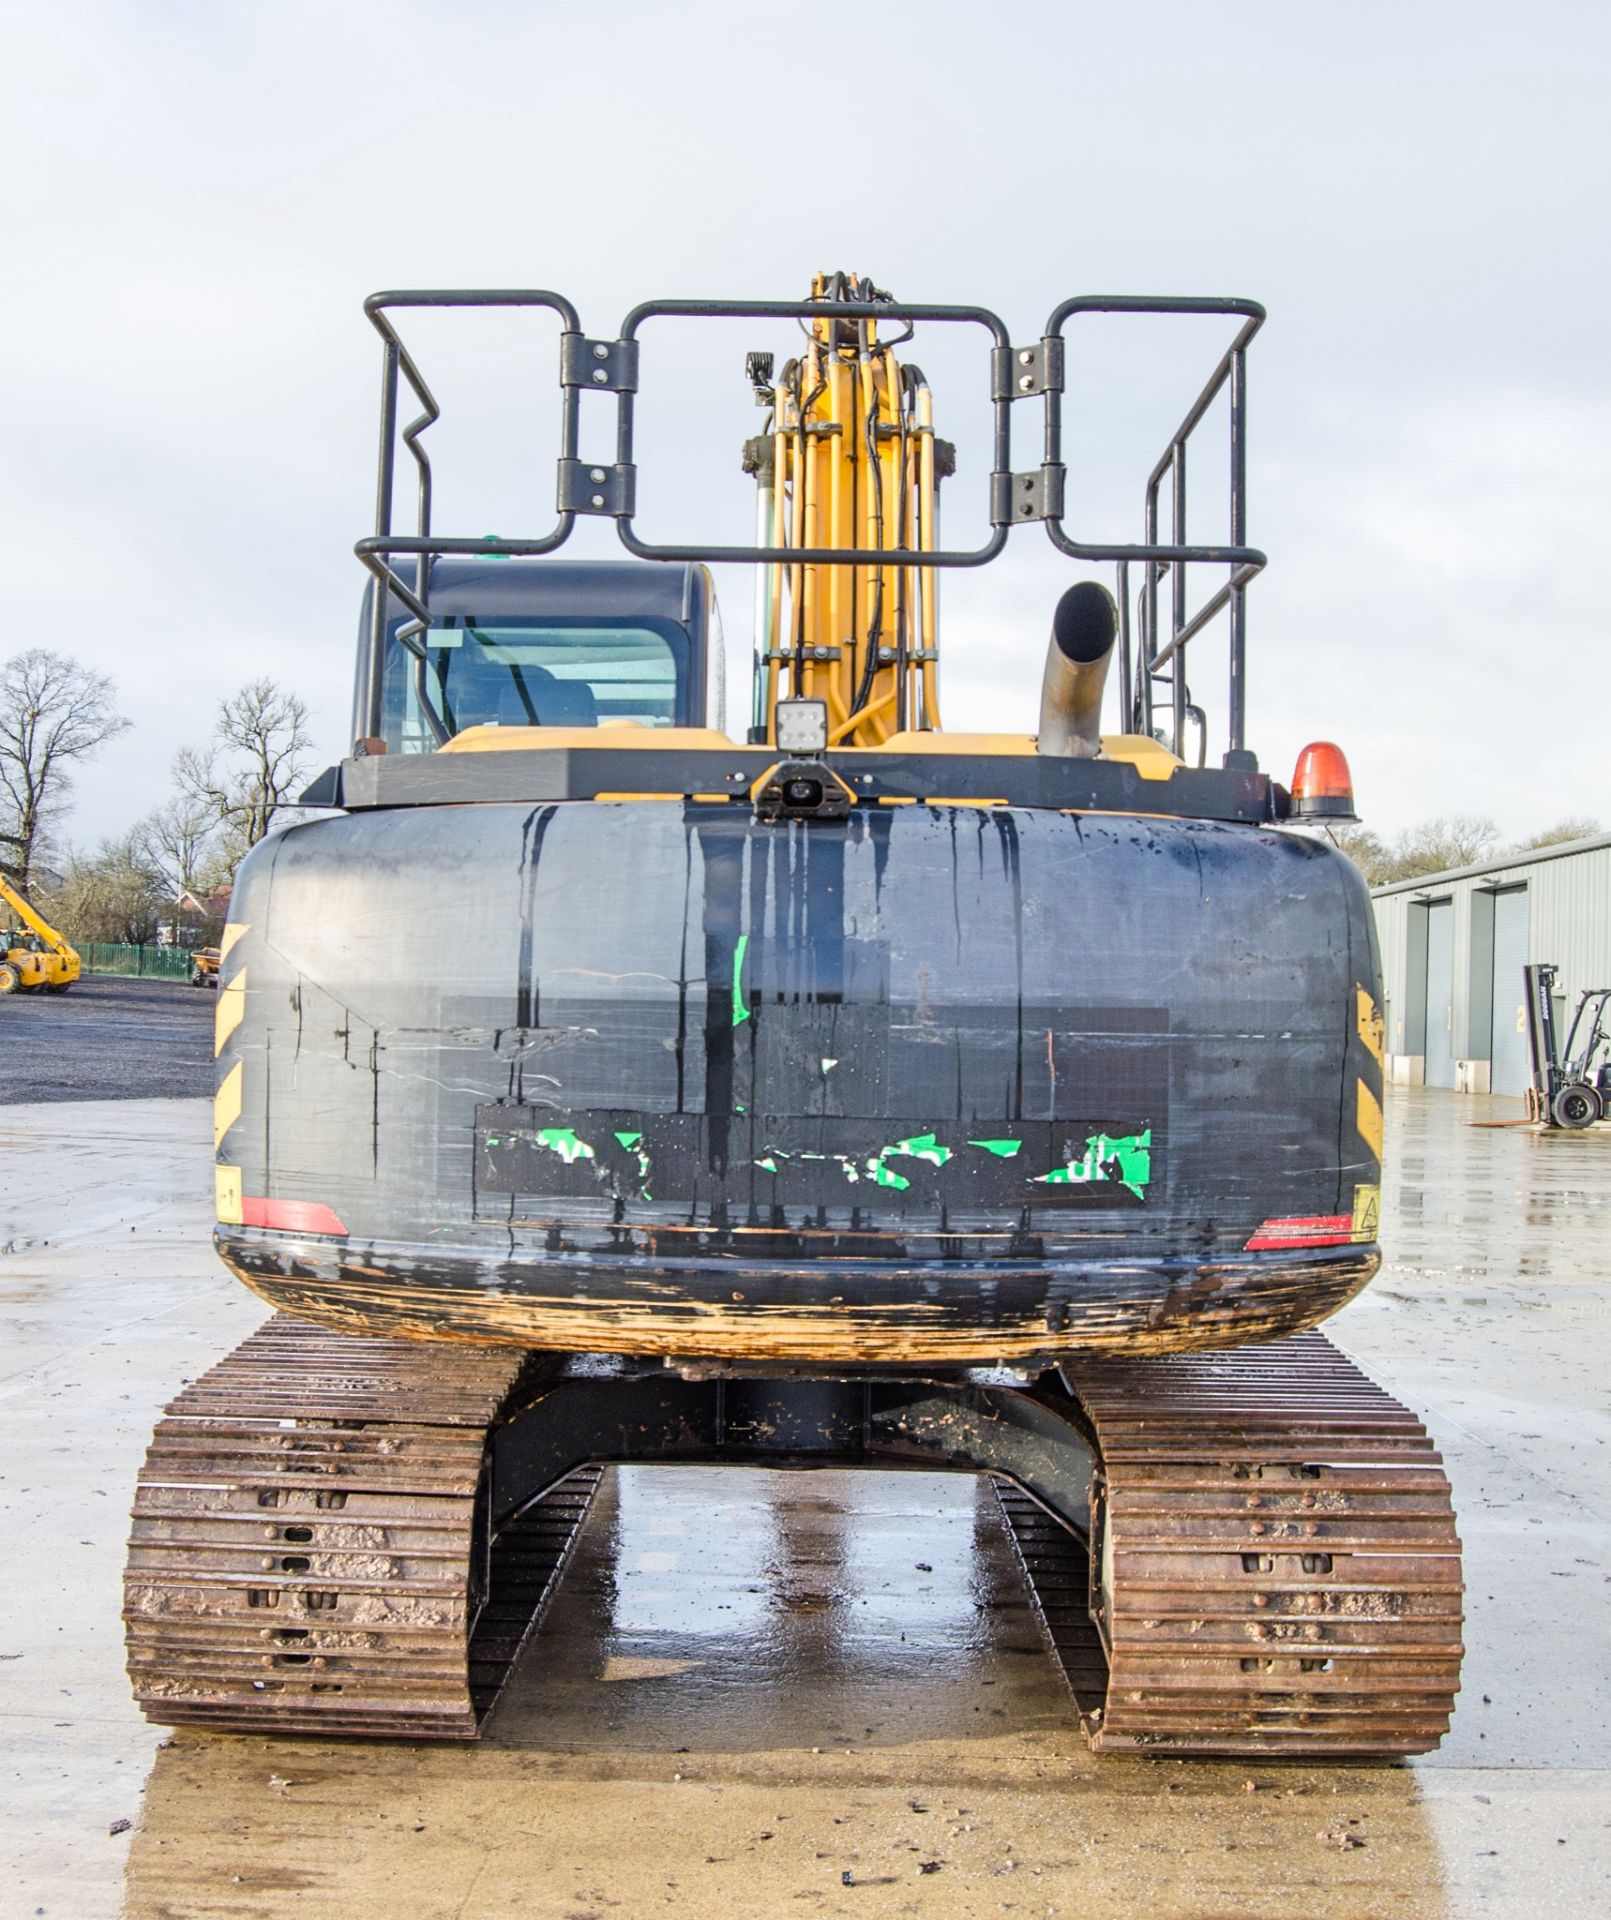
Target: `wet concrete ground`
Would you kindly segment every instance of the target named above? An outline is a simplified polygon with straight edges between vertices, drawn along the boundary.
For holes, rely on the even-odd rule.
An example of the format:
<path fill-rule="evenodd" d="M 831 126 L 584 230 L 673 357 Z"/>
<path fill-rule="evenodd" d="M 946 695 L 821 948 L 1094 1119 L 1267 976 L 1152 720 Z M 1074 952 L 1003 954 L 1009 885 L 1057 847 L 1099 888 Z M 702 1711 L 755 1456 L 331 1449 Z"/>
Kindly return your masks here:
<path fill-rule="evenodd" d="M 361 1920 L 590 1920 L 655 1913 L 736 1916 L 1044 1915 L 1209 1920 L 1216 1916 L 1600 1916 L 1611 1909 L 1611 1729 L 1607 1728 L 1608 1437 L 1604 1384 L 1611 1333 L 1600 1263 L 1611 1213 L 1611 1128 L 1574 1136 L 1471 1129 L 1515 1106 L 1423 1092 L 1393 1095 L 1383 1277 L 1330 1331 L 1365 1367 L 1426 1415 L 1448 1458 L 1463 1522 L 1469 1584 L 1466 1686 L 1448 1744 L 1412 1768 L 1302 1769 L 1092 1760 L 1039 1638 L 985 1488 L 955 1477 L 637 1468 L 611 1476 L 553 1612 L 479 1746 L 460 1750 L 161 1733 L 134 1713 L 121 1672 L 118 1580 L 132 1475 L 160 1404 L 262 1317 L 207 1252 L 208 1106 L 188 1099 L 0 1109 L 0 1511 L 7 1557 L 0 1612 L 0 1916 Z"/>

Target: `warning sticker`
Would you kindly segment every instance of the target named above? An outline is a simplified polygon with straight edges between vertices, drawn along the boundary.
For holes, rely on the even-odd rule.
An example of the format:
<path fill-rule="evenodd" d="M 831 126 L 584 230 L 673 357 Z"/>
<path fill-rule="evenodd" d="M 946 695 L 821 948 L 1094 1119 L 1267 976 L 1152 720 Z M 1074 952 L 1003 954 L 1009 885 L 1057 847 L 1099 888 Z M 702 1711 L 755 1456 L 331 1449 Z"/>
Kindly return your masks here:
<path fill-rule="evenodd" d="M 1373 1184 L 1355 1186 L 1350 1238 L 1356 1242 L 1375 1242 L 1379 1232 L 1379 1186 Z"/>

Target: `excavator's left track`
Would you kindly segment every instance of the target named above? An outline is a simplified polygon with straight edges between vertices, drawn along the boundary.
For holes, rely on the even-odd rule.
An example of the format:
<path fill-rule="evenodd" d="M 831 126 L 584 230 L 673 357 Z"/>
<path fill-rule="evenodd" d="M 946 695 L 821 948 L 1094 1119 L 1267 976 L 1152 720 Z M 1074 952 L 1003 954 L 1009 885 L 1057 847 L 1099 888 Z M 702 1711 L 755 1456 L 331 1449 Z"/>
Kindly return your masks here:
<path fill-rule="evenodd" d="M 241 1731 L 472 1740 L 556 1587 L 602 1473 L 593 1467 L 572 1474 L 491 1537 L 487 1519 L 488 1437 L 527 1368 L 524 1351 L 346 1336 L 278 1315 L 169 1404 L 139 1476 L 125 1588 L 128 1665 L 137 1700 L 150 1720 Z"/>

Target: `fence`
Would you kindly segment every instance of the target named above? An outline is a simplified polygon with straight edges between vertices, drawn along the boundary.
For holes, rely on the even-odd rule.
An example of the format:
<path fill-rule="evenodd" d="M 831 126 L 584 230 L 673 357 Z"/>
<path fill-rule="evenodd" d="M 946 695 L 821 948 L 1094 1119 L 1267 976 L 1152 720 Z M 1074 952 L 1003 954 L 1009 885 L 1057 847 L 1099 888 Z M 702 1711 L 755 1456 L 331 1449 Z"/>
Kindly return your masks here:
<path fill-rule="evenodd" d="M 187 949 L 165 946 L 116 943 L 79 943 L 77 948 L 85 972 L 145 977 L 188 980 L 192 957 Z"/>

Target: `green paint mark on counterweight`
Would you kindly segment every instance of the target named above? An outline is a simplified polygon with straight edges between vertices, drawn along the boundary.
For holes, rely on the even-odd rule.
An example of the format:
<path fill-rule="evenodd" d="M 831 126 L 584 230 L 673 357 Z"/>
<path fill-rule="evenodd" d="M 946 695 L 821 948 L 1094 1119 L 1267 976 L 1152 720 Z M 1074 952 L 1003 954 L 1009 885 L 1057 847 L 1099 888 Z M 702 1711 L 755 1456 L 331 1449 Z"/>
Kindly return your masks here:
<path fill-rule="evenodd" d="M 742 975 L 749 937 L 747 934 L 740 934 L 735 944 L 732 974 L 732 1023 L 735 1028 L 751 1018 L 750 1011 L 744 999 Z"/>
<path fill-rule="evenodd" d="M 538 1145 L 558 1154 L 567 1165 L 573 1164 L 580 1159 L 595 1157 L 594 1148 L 577 1136 L 573 1129 L 550 1128 L 538 1131 L 536 1138 Z"/>
<path fill-rule="evenodd" d="M 1141 1199 L 1151 1180 L 1151 1127 L 1140 1133 L 1117 1137 L 1100 1134 L 1088 1137 L 1084 1154 L 1079 1158 L 1034 1179 L 1037 1184 L 1063 1184 L 1108 1183 L 1108 1166 L 1117 1161 L 1119 1169 L 1119 1182 Z"/>
<path fill-rule="evenodd" d="M 891 1168 L 887 1163 L 893 1155 L 919 1159 L 942 1168 L 952 1156 L 952 1149 L 939 1143 L 933 1132 L 911 1137 L 889 1144 L 864 1162 L 865 1175 L 877 1185 L 902 1191 L 910 1187 L 911 1181 Z"/>
<path fill-rule="evenodd" d="M 1007 1139 L 969 1139 L 968 1144 L 998 1157 L 1006 1159 L 1015 1157 L 1022 1146 L 1022 1141 Z"/>
<path fill-rule="evenodd" d="M 644 1136 L 641 1131 L 615 1131 L 614 1136 L 623 1149 L 635 1152 L 640 1184 L 640 1197 L 646 1201 L 653 1200 L 647 1184 L 651 1171 L 650 1157 L 640 1146 Z"/>
<path fill-rule="evenodd" d="M 892 1146 L 884 1149 L 880 1159 L 892 1154 L 903 1155 L 926 1161 L 937 1167 L 943 1166 L 952 1156 L 952 1150 L 948 1147 L 938 1144 L 935 1134 L 930 1133 L 898 1141 Z"/>

